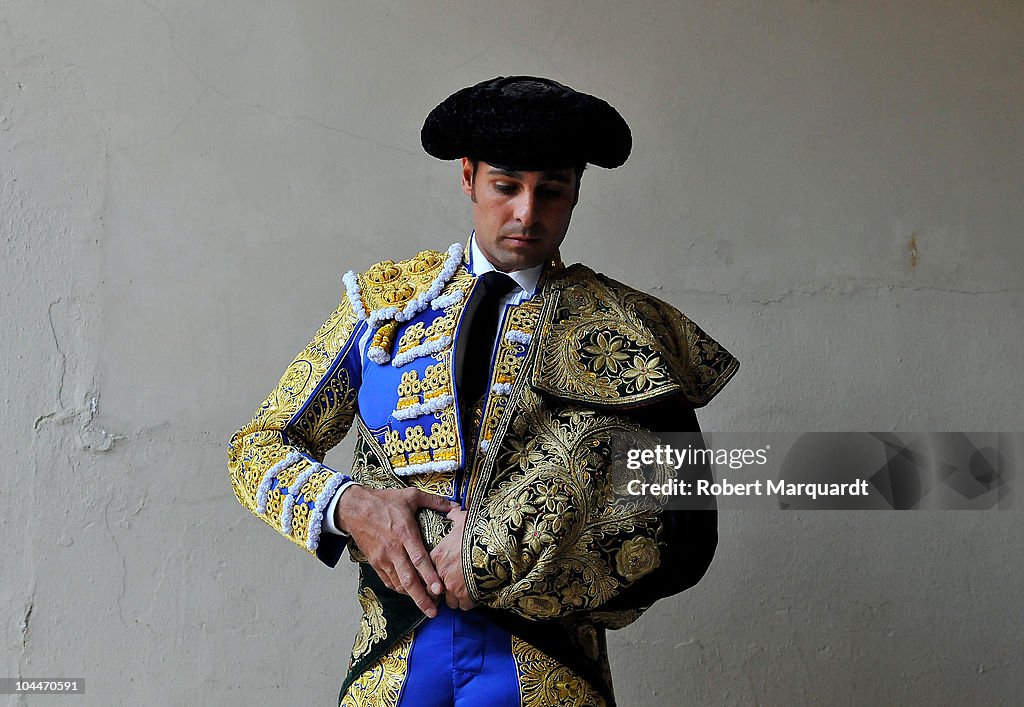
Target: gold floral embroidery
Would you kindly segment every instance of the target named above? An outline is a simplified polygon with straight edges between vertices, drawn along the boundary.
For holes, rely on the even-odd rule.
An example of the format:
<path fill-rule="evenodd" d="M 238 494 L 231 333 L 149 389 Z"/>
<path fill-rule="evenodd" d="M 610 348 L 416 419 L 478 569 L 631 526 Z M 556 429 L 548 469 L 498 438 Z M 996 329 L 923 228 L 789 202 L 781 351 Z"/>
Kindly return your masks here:
<path fill-rule="evenodd" d="M 367 429 L 362 419 L 357 417 L 356 424 L 357 436 L 352 465 L 352 477 L 357 483 L 372 488 L 378 489 L 401 488 L 404 484 L 390 470 L 386 468 L 381 459 L 380 448 L 375 445 L 375 438 Z"/>
<path fill-rule="evenodd" d="M 303 439 L 308 441 L 310 456 L 322 460 L 327 451 L 338 444 L 350 428 L 356 411 L 357 390 L 352 386 L 347 370 L 339 369 L 334 376 L 323 385 L 312 399 L 307 402 L 305 411 L 293 421 L 292 428 L 298 431 Z"/>
<path fill-rule="evenodd" d="M 340 707 L 394 707 L 398 704 L 408 672 L 408 662 L 412 646 L 413 635 L 411 633 L 404 637 L 392 648 L 366 669 L 350 686 L 340 701 Z"/>
<path fill-rule="evenodd" d="M 586 589 L 579 581 L 573 581 L 566 587 L 562 589 L 562 600 L 565 604 L 577 607 L 582 605 L 586 596 Z"/>
<path fill-rule="evenodd" d="M 408 477 L 413 485 L 423 491 L 447 498 L 454 498 L 454 472 L 437 472 L 433 473 L 418 474 Z"/>
<path fill-rule="evenodd" d="M 623 378 L 626 382 L 626 391 L 639 393 L 656 386 L 667 378 L 667 374 L 662 365 L 661 358 L 657 355 L 636 354 L 622 373 Z"/>
<path fill-rule="evenodd" d="M 364 586 L 357 595 L 364 614 L 360 617 L 359 627 L 352 650 L 352 663 L 358 662 L 371 648 L 374 644 L 387 637 L 386 622 L 381 605 L 376 595 L 371 588 Z"/>
<path fill-rule="evenodd" d="M 610 334 L 606 332 L 598 332 L 587 346 L 582 347 L 584 354 L 591 358 L 593 369 L 605 369 L 610 373 L 618 372 L 621 362 L 629 359 L 629 354 L 623 351 L 626 343 L 623 337 Z"/>
<path fill-rule="evenodd" d="M 471 504 L 467 535 L 470 591 L 489 607 L 510 610 L 530 618 L 549 618 L 580 609 L 596 609 L 656 565 L 660 507 L 652 503 L 613 497 L 618 459 L 612 437 L 638 437 L 639 446 L 653 446 L 654 440 L 627 420 L 571 406 L 549 409 L 542 398 L 528 388 L 521 388 L 515 404 L 516 413 L 507 430 L 489 482 L 480 479 L 470 492 L 480 488 L 484 497 Z"/>
<path fill-rule="evenodd" d="M 696 406 L 706 404 L 735 373 L 738 364 L 732 356 L 671 305 L 596 273 L 581 265 L 574 265 L 552 280 L 553 296 L 545 307 L 541 325 L 543 337 L 531 383 L 538 389 L 568 400 L 590 403 L 598 400 L 607 405 L 633 405 L 680 391 Z"/>
<path fill-rule="evenodd" d="M 594 687 L 573 671 L 523 640 L 512 636 L 512 652 L 519 680 L 522 707 L 603 707 L 607 704 Z"/>
<path fill-rule="evenodd" d="M 615 560 L 618 573 L 631 582 L 654 570 L 660 563 L 660 553 L 655 543 L 647 537 L 639 537 L 625 541 L 616 556 Z"/>

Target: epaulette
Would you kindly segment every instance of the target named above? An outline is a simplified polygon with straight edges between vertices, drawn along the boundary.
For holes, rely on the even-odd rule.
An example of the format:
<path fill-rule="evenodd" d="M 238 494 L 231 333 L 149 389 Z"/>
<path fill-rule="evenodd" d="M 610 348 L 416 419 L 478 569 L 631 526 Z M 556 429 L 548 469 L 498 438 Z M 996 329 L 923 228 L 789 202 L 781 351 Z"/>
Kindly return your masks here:
<path fill-rule="evenodd" d="M 558 273 L 550 282 L 552 294 L 545 306 L 539 326 L 543 336 L 530 382 L 534 388 L 565 399 L 611 407 L 630 407 L 646 404 L 668 395 L 682 393 L 695 408 L 707 404 L 736 372 L 739 364 L 731 354 L 676 308 L 655 297 L 576 264 Z"/>
<path fill-rule="evenodd" d="M 408 321 L 428 307 L 441 309 L 453 303 L 449 295 L 442 296 L 442 292 L 457 270 L 463 258 L 463 244 L 455 243 L 445 251 L 425 250 L 408 259 L 400 261 L 386 260 L 375 264 L 359 275 L 350 270 L 343 277 L 347 296 L 359 320 L 366 320 L 370 328 L 377 331 L 369 352 L 371 359 L 383 364 L 389 360 L 389 346 L 382 345 L 392 337 L 398 323 Z M 451 294 L 461 296 L 461 292 Z"/>

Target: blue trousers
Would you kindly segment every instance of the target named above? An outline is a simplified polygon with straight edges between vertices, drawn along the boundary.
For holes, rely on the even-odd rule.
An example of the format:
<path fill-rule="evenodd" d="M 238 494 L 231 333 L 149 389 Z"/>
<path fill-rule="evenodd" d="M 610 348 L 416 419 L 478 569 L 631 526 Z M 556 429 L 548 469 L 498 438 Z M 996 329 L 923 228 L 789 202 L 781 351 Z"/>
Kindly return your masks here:
<path fill-rule="evenodd" d="M 423 623 L 415 632 L 412 650 L 408 662 L 408 673 L 399 703 L 400 707 L 451 707 L 455 706 L 520 707 L 520 694 L 516 668 L 511 651 L 511 635 L 473 611 L 452 610 L 442 603 L 439 607 L 438 616 Z"/>
<path fill-rule="evenodd" d="M 451 610 L 442 604 L 437 617 L 425 621 L 410 635 L 403 638 L 353 682 L 341 698 L 341 707 L 604 707 L 606 701 L 588 682 L 567 667 L 526 642 L 500 628 L 478 611 Z"/>

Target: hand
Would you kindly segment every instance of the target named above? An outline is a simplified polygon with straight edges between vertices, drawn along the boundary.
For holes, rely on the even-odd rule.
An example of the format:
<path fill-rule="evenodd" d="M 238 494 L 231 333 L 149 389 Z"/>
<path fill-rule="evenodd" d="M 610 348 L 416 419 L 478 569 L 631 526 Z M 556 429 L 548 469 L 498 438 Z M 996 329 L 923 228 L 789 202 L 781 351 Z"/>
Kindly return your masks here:
<path fill-rule="evenodd" d="M 465 582 L 465 577 L 462 562 L 462 548 L 467 512 L 456 506 L 450 509 L 446 515 L 454 522 L 451 530 L 431 552 L 430 557 L 444 584 L 445 597 L 448 608 L 468 611 L 476 605 L 470 597 Z"/>
<path fill-rule="evenodd" d="M 443 586 L 427 552 L 415 515 L 418 508 L 429 508 L 445 513 L 455 505 L 453 501 L 412 488 L 377 490 L 355 485 L 344 492 L 335 508 L 335 525 L 351 536 L 385 585 L 392 590 L 408 595 L 429 618 L 436 616 L 436 598 L 443 592 Z"/>

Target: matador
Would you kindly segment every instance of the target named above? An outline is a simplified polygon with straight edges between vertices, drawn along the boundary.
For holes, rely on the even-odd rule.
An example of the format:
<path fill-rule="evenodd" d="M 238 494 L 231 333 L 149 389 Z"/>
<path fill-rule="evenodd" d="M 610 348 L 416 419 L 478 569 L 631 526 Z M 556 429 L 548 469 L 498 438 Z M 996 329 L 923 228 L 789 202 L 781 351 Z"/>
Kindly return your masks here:
<path fill-rule="evenodd" d="M 717 544 L 717 513 L 628 498 L 621 489 L 621 442 L 653 440 L 664 430 L 699 432 L 694 410 L 708 403 L 738 370 L 735 358 L 674 306 L 578 264 L 565 266 L 559 256 L 587 165 L 614 169 L 625 162 L 633 145 L 630 129 L 618 111 L 604 101 L 543 77 L 499 77 L 455 92 L 429 113 L 421 130 L 422 147 L 434 158 L 459 161 L 461 187 L 470 200 L 474 228 L 467 241 L 345 274 L 342 301 L 286 370 L 279 383 L 229 444 L 229 475 L 238 501 L 290 540 L 333 568 L 345 549 L 359 568 L 358 599 L 362 612 L 340 697 L 340 705 L 440 707 L 454 705 L 614 705 L 604 631 L 628 626 L 656 601 L 696 585 L 711 563 Z M 353 462 L 340 470 L 324 465 L 324 457 L 354 426 L 356 438 Z"/>

